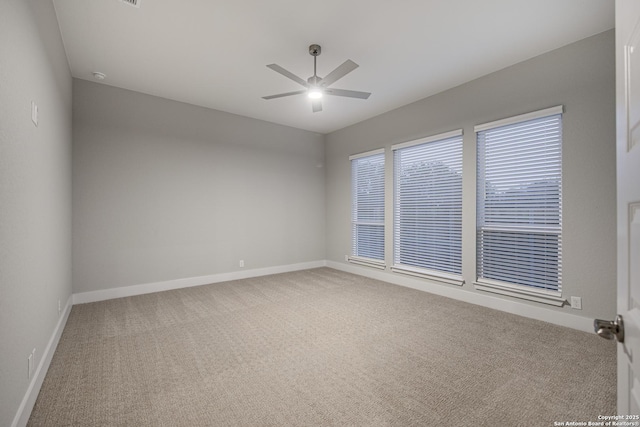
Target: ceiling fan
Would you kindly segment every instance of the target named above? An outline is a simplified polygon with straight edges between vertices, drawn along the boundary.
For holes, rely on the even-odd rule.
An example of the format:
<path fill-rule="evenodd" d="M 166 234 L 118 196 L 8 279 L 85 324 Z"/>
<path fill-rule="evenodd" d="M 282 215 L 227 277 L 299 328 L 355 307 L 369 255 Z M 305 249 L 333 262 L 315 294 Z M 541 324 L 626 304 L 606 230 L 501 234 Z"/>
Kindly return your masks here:
<path fill-rule="evenodd" d="M 314 58 L 314 75 L 305 80 L 299 77 L 280 66 L 276 64 L 267 65 L 267 67 L 279 73 L 305 87 L 306 88 L 301 90 L 262 97 L 267 100 L 306 93 L 312 100 L 312 112 L 317 112 L 322 111 L 322 106 L 321 99 L 324 94 L 329 95 L 346 97 L 363 99 L 367 99 L 372 93 L 340 89 L 329 88 L 329 86 L 358 67 L 358 64 L 350 60 L 346 61 L 323 78 L 317 76 L 316 69 L 316 62 L 317 58 L 321 53 L 321 46 L 316 44 L 309 45 L 309 52 Z"/>

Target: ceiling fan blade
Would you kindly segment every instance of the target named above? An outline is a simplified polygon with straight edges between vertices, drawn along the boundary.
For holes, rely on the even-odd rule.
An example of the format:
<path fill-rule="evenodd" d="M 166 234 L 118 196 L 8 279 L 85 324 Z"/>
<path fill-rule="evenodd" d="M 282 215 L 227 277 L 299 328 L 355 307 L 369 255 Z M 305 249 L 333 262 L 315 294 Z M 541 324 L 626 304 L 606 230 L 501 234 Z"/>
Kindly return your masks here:
<path fill-rule="evenodd" d="M 347 60 L 331 72 L 325 77 L 321 81 L 320 85 L 324 87 L 328 87 L 329 86 L 355 69 L 358 68 L 358 64 L 350 60 Z"/>
<path fill-rule="evenodd" d="M 322 111 L 322 104 L 320 100 L 313 100 L 312 103 L 312 111 L 315 112 L 313 113 Z"/>
<path fill-rule="evenodd" d="M 262 98 L 267 100 L 271 99 L 278 98 L 295 95 L 302 94 L 307 92 L 306 88 L 305 90 L 302 90 L 284 93 L 262 97 Z"/>
<path fill-rule="evenodd" d="M 267 65 L 267 67 L 273 70 L 294 81 L 305 87 L 309 88 L 309 84 L 303 79 L 290 72 L 287 70 L 276 64 L 271 64 Z"/>
<path fill-rule="evenodd" d="M 348 97 L 355 98 L 363 99 L 367 99 L 372 93 L 356 91 L 339 89 L 333 89 L 329 88 L 324 90 L 324 93 L 328 95 Z"/>

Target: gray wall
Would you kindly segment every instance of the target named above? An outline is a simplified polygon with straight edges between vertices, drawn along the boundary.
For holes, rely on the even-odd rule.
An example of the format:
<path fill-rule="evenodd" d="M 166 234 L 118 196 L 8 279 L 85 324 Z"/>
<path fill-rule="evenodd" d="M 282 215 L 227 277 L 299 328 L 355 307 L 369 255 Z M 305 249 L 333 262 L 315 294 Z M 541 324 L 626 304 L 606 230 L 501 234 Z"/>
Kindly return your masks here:
<path fill-rule="evenodd" d="M 73 285 L 75 293 L 238 271 L 241 258 L 247 270 L 321 260 L 325 258 L 324 193 L 324 139 L 322 135 L 199 107 L 82 80 L 73 79 Z"/>
<path fill-rule="evenodd" d="M 71 100 L 72 82 L 60 36 L 52 2 L 35 0 L 1 0 L 0 5 L 0 381 L 0 426 L 10 426 L 28 387 L 27 358 L 35 346 L 35 364 L 39 363 L 59 319 L 58 300 L 65 306 L 71 294 Z M 31 122 L 30 113 L 32 99 L 39 105 L 40 116 L 38 128 Z"/>
<path fill-rule="evenodd" d="M 615 92 L 614 31 L 611 30 L 491 74 L 471 82 L 327 135 L 326 143 L 327 241 L 327 260 L 344 263 L 344 255 L 350 253 L 350 168 L 349 155 L 383 147 L 387 148 L 386 265 L 392 264 L 392 156 L 390 150 L 391 144 L 462 128 L 464 132 L 463 223 L 463 262 L 464 290 L 475 293 L 472 283 L 475 278 L 475 136 L 473 129 L 475 125 L 558 105 L 564 105 L 563 136 L 563 296 L 582 296 L 583 311 L 575 311 L 568 307 L 557 308 L 579 316 L 612 318 L 615 313 L 616 290 L 615 203 Z"/>

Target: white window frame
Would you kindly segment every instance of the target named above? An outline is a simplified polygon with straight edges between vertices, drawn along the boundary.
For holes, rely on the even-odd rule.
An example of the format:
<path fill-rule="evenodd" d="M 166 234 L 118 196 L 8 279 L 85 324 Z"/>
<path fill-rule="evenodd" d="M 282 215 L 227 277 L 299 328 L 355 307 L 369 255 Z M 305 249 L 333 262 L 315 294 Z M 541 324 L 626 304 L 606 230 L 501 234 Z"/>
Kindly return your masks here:
<path fill-rule="evenodd" d="M 384 259 L 385 247 L 385 225 L 384 216 L 382 221 L 378 223 L 370 223 L 366 225 L 373 225 L 382 227 L 382 237 L 383 259 L 377 259 L 359 256 L 354 253 L 357 236 L 356 231 L 357 225 L 363 225 L 356 217 L 357 212 L 355 192 L 354 171 L 354 165 L 353 161 L 373 156 L 383 155 L 384 164 L 386 164 L 385 152 L 384 148 L 382 148 L 349 156 L 349 160 L 351 164 L 351 242 L 352 242 L 350 255 L 346 257 L 348 262 L 355 264 L 381 269 L 386 269 L 386 264 Z M 382 205 L 381 207 L 384 213 L 385 205 L 385 191 L 383 183 Z M 383 168 L 382 176 L 383 182 L 385 179 L 385 168 Z"/>
<path fill-rule="evenodd" d="M 560 193 L 560 226 L 555 228 L 551 227 L 547 228 L 540 228 L 541 231 L 551 234 L 556 231 L 560 240 L 558 271 L 559 277 L 558 290 L 550 290 L 540 289 L 530 286 L 510 283 L 478 277 L 478 262 L 476 262 L 476 279 L 474 283 L 475 289 L 519 298 L 538 302 L 557 306 L 561 306 L 566 302 L 562 295 L 561 279 L 562 263 L 561 249 L 562 229 L 562 193 Z M 474 130 L 476 134 L 476 142 L 478 139 L 478 133 L 484 131 L 500 127 L 536 119 L 563 114 L 563 106 L 554 107 L 508 118 L 475 126 Z M 477 178 L 476 185 L 478 193 L 480 190 L 478 186 L 481 181 Z M 479 243 L 476 241 L 477 255 L 479 258 Z M 477 176 L 483 172 L 478 166 Z M 476 229 L 476 239 L 478 239 L 478 228 Z M 559 145 L 562 151 L 562 138 Z M 477 218 L 477 228 L 480 227 L 479 221 Z M 515 227 L 509 231 L 516 231 Z"/>
<path fill-rule="evenodd" d="M 463 133 L 462 129 L 452 131 L 393 145 L 392 150 L 394 153 L 394 169 L 393 173 L 394 179 L 394 198 L 393 205 L 394 216 L 393 263 L 391 269 L 394 272 L 414 276 L 452 285 L 461 286 L 465 283 L 461 271 L 460 274 L 450 272 L 403 264 L 399 262 L 399 217 L 399 190 L 398 175 L 399 171 L 396 163 L 398 150 L 443 141 L 460 136 L 460 163 L 462 168 L 462 139 Z M 460 247 L 461 269 L 462 267 L 462 247 Z M 462 196 L 462 182 L 460 183 L 460 193 Z M 460 239 L 462 239 L 462 234 L 460 230 Z M 461 214 L 460 221 L 462 220 L 462 212 Z"/>

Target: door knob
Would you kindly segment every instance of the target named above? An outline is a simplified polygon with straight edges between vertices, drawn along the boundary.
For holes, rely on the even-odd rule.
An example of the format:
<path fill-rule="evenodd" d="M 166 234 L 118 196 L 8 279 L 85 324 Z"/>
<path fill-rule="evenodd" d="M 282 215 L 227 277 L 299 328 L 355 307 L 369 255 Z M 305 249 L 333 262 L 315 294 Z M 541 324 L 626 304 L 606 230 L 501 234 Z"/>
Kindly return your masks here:
<path fill-rule="evenodd" d="M 615 320 L 611 321 L 596 319 L 594 321 L 594 329 L 597 335 L 601 337 L 606 339 L 611 340 L 615 338 L 620 343 L 624 342 L 624 328 L 623 319 L 621 315 L 617 315 Z"/>

